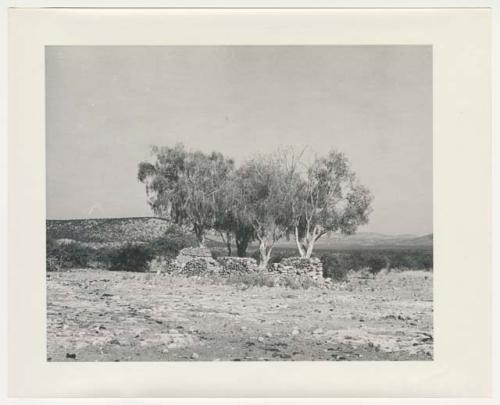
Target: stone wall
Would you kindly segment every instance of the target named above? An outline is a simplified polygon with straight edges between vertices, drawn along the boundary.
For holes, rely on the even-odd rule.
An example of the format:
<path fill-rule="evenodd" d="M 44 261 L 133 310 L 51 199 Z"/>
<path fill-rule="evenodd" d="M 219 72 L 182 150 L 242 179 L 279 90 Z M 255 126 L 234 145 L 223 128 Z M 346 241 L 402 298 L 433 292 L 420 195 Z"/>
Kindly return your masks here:
<path fill-rule="evenodd" d="M 270 271 L 285 277 L 307 276 L 319 281 L 323 280 L 323 266 L 321 260 L 318 258 L 310 258 L 290 257 L 282 259 L 280 263 L 276 263 L 271 266 Z"/>
<path fill-rule="evenodd" d="M 186 248 L 181 251 L 176 259 L 157 257 L 151 262 L 150 271 L 154 271 L 160 273 L 171 273 L 183 275 L 188 277 L 195 276 L 215 275 L 224 276 L 239 274 L 255 274 L 261 272 L 255 259 L 247 257 L 219 257 L 217 260 L 213 259 L 209 249 L 197 247 L 198 248 Z M 268 268 L 268 274 L 276 279 L 277 286 L 282 283 L 297 282 L 301 284 L 308 279 L 318 282 L 322 285 L 326 281 L 323 277 L 323 269 L 322 262 L 317 258 L 310 258 L 291 257 L 283 259 L 280 263 L 275 263 Z"/>
<path fill-rule="evenodd" d="M 201 276 L 211 274 L 216 274 L 220 273 L 222 269 L 218 262 L 214 259 L 212 257 L 211 251 L 205 247 L 191 247 L 189 248 L 185 248 L 180 251 L 175 261 L 179 268 L 180 274 L 188 276 Z"/>
<path fill-rule="evenodd" d="M 222 267 L 221 274 L 225 275 L 241 273 L 253 273 L 258 271 L 258 265 L 256 260 L 252 258 L 246 257 L 229 257 L 219 257 L 217 260 Z"/>
<path fill-rule="evenodd" d="M 180 270 L 180 275 L 191 276 L 201 276 L 215 274 L 220 274 L 222 269 L 218 262 L 212 258 L 202 257 L 198 257 L 192 259 L 186 263 Z"/>
<path fill-rule="evenodd" d="M 212 255 L 210 250 L 205 247 L 189 247 L 181 250 L 176 258 L 176 262 L 182 267 L 183 267 L 190 261 L 194 259 L 203 258 L 208 258 L 212 259 Z"/>
<path fill-rule="evenodd" d="M 180 271 L 180 267 L 177 263 L 175 259 L 167 256 L 155 256 L 149 264 L 148 271 L 158 273 L 156 274 L 165 273 L 172 274 Z"/>

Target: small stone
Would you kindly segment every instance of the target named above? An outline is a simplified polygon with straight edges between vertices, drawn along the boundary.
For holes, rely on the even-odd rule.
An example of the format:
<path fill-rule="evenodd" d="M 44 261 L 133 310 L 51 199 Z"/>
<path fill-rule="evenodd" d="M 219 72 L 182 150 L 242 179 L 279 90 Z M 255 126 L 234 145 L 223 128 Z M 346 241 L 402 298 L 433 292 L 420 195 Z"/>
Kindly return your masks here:
<path fill-rule="evenodd" d="M 271 338 L 272 337 L 272 333 L 268 332 L 266 333 L 266 337 Z"/>
<path fill-rule="evenodd" d="M 297 329 L 293 329 L 292 331 L 292 335 L 296 336 L 297 335 L 301 332 Z"/>
<path fill-rule="evenodd" d="M 74 353 L 66 353 L 66 358 L 71 359 L 76 359 L 76 354 Z"/>
<path fill-rule="evenodd" d="M 257 340 L 260 342 L 264 342 L 264 338 L 261 336 L 259 336 Z"/>
<path fill-rule="evenodd" d="M 313 333 L 314 334 L 319 334 L 323 333 L 323 330 L 320 328 L 318 328 L 314 330 Z"/>
<path fill-rule="evenodd" d="M 192 359 L 198 359 L 199 357 L 200 356 L 196 353 L 192 353 L 191 358 Z"/>

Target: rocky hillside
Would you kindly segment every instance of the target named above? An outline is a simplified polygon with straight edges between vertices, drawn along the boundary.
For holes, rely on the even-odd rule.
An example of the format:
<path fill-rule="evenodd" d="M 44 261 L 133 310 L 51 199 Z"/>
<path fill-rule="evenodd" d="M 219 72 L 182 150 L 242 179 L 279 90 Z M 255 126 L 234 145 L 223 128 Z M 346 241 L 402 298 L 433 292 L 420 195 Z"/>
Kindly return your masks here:
<path fill-rule="evenodd" d="M 83 219 L 67 220 L 46 220 L 47 232 L 47 236 L 56 239 L 68 239 L 81 242 L 104 243 L 148 242 L 153 240 L 163 235 L 170 225 L 168 221 L 164 219 L 152 217 L 138 217 L 134 218 Z"/>

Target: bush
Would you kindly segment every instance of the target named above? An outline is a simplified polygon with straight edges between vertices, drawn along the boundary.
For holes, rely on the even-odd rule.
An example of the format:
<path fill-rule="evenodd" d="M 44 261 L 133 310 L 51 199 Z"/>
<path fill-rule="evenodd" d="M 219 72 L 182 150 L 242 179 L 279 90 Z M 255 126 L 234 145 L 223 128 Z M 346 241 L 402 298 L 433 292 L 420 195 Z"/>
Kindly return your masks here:
<path fill-rule="evenodd" d="M 46 267 L 47 271 L 55 271 L 66 268 L 76 268 L 87 267 L 93 252 L 92 248 L 85 247 L 75 242 L 64 244 L 58 244 L 51 238 L 47 238 L 46 243 Z"/>
<path fill-rule="evenodd" d="M 374 275 L 378 273 L 384 268 L 388 267 L 387 264 L 387 260 L 385 257 L 379 256 L 375 256 L 371 257 L 366 260 L 366 264 L 368 268 L 370 273 Z"/>
<path fill-rule="evenodd" d="M 323 277 L 331 279 L 337 281 L 343 281 L 347 278 L 347 274 L 350 269 L 347 260 L 342 260 L 342 258 L 335 254 L 329 254 L 321 256 L 321 261 L 323 265 Z"/>
<path fill-rule="evenodd" d="M 167 229 L 162 237 L 156 239 L 149 244 L 149 248 L 152 254 L 169 257 L 176 257 L 181 250 L 187 247 L 193 247 L 197 246 L 197 242 L 194 236 L 186 233 L 179 226 L 172 225 Z"/>
<path fill-rule="evenodd" d="M 109 259 L 109 266 L 111 270 L 124 271 L 144 272 L 148 270 L 149 263 L 153 258 L 154 256 L 150 248 L 143 245 L 128 244 L 111 252 Z"/>

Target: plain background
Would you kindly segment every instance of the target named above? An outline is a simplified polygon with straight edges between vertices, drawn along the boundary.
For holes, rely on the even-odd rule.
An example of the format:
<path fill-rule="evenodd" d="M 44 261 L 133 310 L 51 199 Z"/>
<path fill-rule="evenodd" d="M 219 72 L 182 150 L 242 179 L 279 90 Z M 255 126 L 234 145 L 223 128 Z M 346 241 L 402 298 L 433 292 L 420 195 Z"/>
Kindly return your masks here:
<path fill-rule="evenodd" d="M 479 216 L 481 216 L 481 213 L 479 213 Z M 487 158 L 486 156 L 486 160 L 489 160 Z M 486 178 L 486 182 L 487 184 L 487 180 Z M 485 187 L 488 188 L 488 186 Z M 487 175 L 486 177 L 488 177 Z M 473 215 L 472 213 L 471 215 Z M 487 154 L 486 155 L 487 157 Z M 470 172 L 469 171 L 469 173 L 470 173 Z M 480 180 L 480 182 L 481 182 L 481 181 Z M 484 184 L 483 185 L 484 187 Z M 486 224 L 486 226 L 487 226 L 487 225 Z M 483 285 L 483 287 L 484 287 L 484 286 Z M 450 286 L 450 288 L 451 288 L 451 287 Z M 484 293 L 484 290 L 483 291 Z"/>

